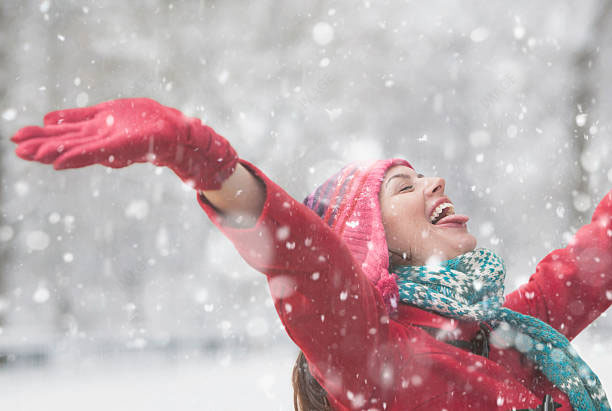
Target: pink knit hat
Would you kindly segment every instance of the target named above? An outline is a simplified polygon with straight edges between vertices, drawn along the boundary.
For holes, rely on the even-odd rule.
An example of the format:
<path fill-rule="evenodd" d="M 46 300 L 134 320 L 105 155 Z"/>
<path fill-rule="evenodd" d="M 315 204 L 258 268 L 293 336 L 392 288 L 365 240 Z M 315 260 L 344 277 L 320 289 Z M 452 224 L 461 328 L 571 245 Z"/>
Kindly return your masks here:
<path fill-rule="evenodd" d="M 379 192 L 386 172 L 391 166 L 402 165 L 414 168 L 404 159 L 388 159 L 367 163 L 351 163 L 327 180 L 304 200 L 304 204 L 316 212 L 346 243 L 354 258 L 361 266 L 364 273 L 380 292 L 390 312 L 394 312 L 397 307 L 399 293 L 395 275 L 389 272 L 389 256 L 382 219 L 379 197 Z"/>

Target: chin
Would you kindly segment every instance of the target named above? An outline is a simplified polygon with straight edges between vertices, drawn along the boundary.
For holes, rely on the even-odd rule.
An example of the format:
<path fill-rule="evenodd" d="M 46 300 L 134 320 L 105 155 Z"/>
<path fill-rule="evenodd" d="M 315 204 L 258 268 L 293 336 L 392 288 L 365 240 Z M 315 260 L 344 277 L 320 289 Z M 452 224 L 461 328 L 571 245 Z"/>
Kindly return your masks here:
<path fill-rule="evenodd" d="M 457 247 L 460 252 L 460 254 L 472 251 L 476 248 L 477 242 L 476 238 L 473 235 L 469 234 L 467 234 L 458 245 L 458 247 Z"/>

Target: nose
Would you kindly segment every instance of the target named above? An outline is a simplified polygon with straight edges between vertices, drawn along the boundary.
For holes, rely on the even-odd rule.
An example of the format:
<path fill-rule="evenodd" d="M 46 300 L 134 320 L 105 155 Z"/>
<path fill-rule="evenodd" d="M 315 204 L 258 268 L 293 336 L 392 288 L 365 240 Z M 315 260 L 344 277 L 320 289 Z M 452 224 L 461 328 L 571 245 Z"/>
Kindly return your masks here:
<path fill-rule="evenodd" d="M 437 177 L 431 177 L 427 183 L 426 190 L 426 194 L 431 196 L 432 195 L 438 194 L 439 195 L 444 194 L 445 185 L 445 181 L 443 178 Z"/>

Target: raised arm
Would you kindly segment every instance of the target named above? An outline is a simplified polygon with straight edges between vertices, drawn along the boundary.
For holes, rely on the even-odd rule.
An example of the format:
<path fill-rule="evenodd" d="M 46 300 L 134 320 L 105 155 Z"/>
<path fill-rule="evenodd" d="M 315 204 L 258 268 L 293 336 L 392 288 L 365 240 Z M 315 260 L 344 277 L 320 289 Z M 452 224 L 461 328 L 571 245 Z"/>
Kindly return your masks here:
<path fill-rule="evenodd" d="M 228 141 L 198 119 L 186 116 L 176 109 L 164 106 L 153 100 L 144 98 L 114 100 L 83 108 L 62 110 L 49 113 L 44 117 L 44 127 L 32 126 L 21 128 L 10 140 L 18 144 L 15 154 L 24 159 L 53 165 L 55 169 L 78 168 L 96 164 L 117 168 L 122 168 L 134 163 L 146 162 L 170 168 L 183 182 L 198 190 L 219 190 L 223 182 L 235 172 L 238 156 Z"/>
<path fill-rule="evenodd" d="M 530 278 L 528 282 L 506 296 L 505 306 L 512 309 L 538 318 L 546 322 L 562 333 L 570 340 L 604 312 L 612 303 L 612 230 L 612 190 L 599 203 L 592 217 L 591 222 L 580 229 L 566 247 L 549 253 L 536 267 L 536 272 Z"/>

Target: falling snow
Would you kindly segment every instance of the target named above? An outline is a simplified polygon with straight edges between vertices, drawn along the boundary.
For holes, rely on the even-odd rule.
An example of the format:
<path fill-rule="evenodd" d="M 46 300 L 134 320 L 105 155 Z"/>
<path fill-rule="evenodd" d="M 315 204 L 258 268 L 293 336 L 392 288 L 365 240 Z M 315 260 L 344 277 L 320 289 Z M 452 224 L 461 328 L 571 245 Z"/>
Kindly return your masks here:
<path fill-rule="evenodd" d="M 88 93 L 84 92 L 81 92 L 77 94 L 76 99 L 76 106 L 79 107 L 84 107 L 88 105 L 89 101 L 89 97 Z"/>
<path fill-rule="evenodd" d="M 489 32 L 488 28 L 480 27 L 475 29 L 470 33 L 470 37 L 473 42 L 479 43 L 485 41 L 489 36 Z"/>
<path fill-rule="evenodd" d="M 7 108 L 9 109 L 5 109 L 2 113 L 2 118 L 6 121 L 14 121 L 17 116 L 17 110 L 13 108 Z"/>
<path fill-rule="evenodd" d="M 42 231 L 37 230 L 27 233 L 26 240 L 26 244 L 29 249 L 34 250 L 41 251 L 39 250 L 44 250 L 49 246 L 50 242 L 50 238 L 47 233 Z"/>
<path fill-rule="evenodd" d="M 319 22 L 314 26 L 312 30 L 312 34 L 314 41 L 318 44 L 323 46 L 326 45 L 332 41 L 334 37 L 334 30 L 330 24 L 325 22 Z"/>
<path fill-rule="evenodd" d="M 23 161 L 15 156 L 10 138 L 20 126 L 41 125 L 45 112 L 70 107 L 86 107 L 114 97 L 150 97 L 200 120 L 231 140 L 241 158 L 251 161 L 299 201 L 349 161 L 404 157 L 424 176 L 444 178 L 444 191 L 460 213 L 469 216 L 468 228 L 480 246 L 492 248 L 505 258 L 508 270 L 506 293 L 529 280 L 539 261 L 552 250 L 568 244 L 612 186 L 611 102 L 607 70 L 612 52 L 601 44 L 612 17 L 601 13 L 597 1 L 555 9 L 514 4 L 493 5 L 484 15 L 472 4 L 449 4 L 442 10 L 428 3 L 327 1 L 314 8 L 297 2 L 274 8 L 275 3 L 265 0 L 245 8 L 236 2 L 175 1 L 150 10 L 127 4 L 119 10 L 106 4 L 34 0 L 23 7 L 5 7 L 0 14 L 0 58 L 0 133 L 3 137 L 0 249 L 3 276 L 0 289 L 0 348 L 23 354 L 0 378 L 9 395 L 0 398 L 0 409 L 48 409 L 60 403 L 63 409 L 199 409 L 204 395 L 209 409 L 291 409 L 290 373 L 298 351 L 277 315 L 305 315 L 298 302 L 309 297 L 296 288 L 295 279 L 280 272 L 269 279 L 253 270 L 201 211 L 191 184 L 182 184 L 170 169 L 141 163 L 119 170 L 101 166 L 57 172 L 49 165 Z M 324 269 L 334 260 L 321 249 L 321 232 L 304 237 L 285 221 L 260 232 L 259 242 L 271 246 L 257 256 L 271 262 L 275 246 L 287 255 L 314 248 L 317 267 L 303 267 L 301 273 L 310 287 L 328 287 L 335 305 L 348 306 L 356 293 Z M 607 312 L 573 341 L 612 392 L 612 363 L 606 344 L 612 334 L 612 317 Z M 524 351 L 533 343 L 524 334 L 494 333 L 494 343 Z M 428 375 L 402 375 L 401 388 L 427 386 Z M 358 408 L 369 399 L 359 392 L 343 393 Z M 341 221 L 344 230 L 360 229 L 364 222 L 351 217 Z M 399 377 L 383 366 L 377 378 L 391 382 Z M 103 126 L 118 127 L 118 117 L 111 115 L 98 119 Z M 573 316 L 585 311 L 583 300 L 567 305 Z M 317 320 L 329 325 L 332 314 L 315 313 Z M 600 287 L 602 297 L 612 302 L 612 288 Z M 20 358 L 45 358 L 35 367 Z M 503 408 L 509 401 L 500 395 L 496 402 Z M 612 238 L 612 230 L 605 230 L 601 241 Z M 534 292 L 524 292 L 526 300 L 536 299 Z"/>

